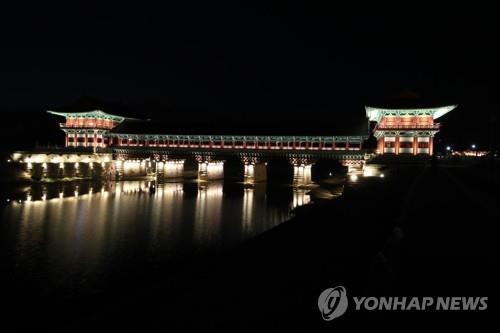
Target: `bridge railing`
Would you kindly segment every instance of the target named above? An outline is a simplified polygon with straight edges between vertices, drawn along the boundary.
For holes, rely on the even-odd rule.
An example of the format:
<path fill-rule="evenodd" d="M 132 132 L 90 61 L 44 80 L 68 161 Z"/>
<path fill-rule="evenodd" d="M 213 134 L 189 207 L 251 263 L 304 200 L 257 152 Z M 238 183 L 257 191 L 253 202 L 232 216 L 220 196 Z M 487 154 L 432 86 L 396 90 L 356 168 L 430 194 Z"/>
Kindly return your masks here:
<path fill-rule="evenodd" d="M 137 147 L 156 147 L 179 148 L 184 148 L 226 149 L 259 150 L 358 150 L 362 148 L 362 142 L 367 138 L 358 136 L 354 137 L 235 137 L 213 136 L 165 136 L 131 135 L 123 134 L 121 135 L 112 135 L 110 146 Z"/>

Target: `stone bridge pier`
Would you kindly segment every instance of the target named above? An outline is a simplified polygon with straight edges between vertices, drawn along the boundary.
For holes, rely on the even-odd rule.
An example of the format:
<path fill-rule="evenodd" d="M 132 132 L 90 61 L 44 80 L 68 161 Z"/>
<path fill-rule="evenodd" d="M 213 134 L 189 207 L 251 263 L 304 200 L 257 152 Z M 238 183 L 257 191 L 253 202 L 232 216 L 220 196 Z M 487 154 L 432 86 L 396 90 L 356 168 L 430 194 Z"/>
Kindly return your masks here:
<path fill-rule="evenodd" d="M 242 155 L 241 159 L 244 165 L 244 184 L 253 184 L 267 181 L 267 163 L 260 158 L 253 156 Z"/>
<path fill-rule="evenodd" d="M 165 179 L 172 178 L 180 178 L 183 176 L 185 159 L 164 159 L 166 160 L 155 161 L 155 178 L 160 181 Z"/>
<path fill-rule="evenodd" d="M 71 153 L 54 153 L 48 152 L 44 153 L 38 152 L 15 152 L 11 154 L 11 161 L 20 164 L 23 171 L 19 177 L 40 180 L 55 180 L 65 178 L 100 178 L 107 175 L 107 170 L 113 164 L 111 154 L 93 154 Z"/>
<path fill-rule="evenodd" d="M 198 163 L 198 181 L 220 180 L 224 178 L 224 160 L 217 160 L 213 159 L 211 155 L 196 155 L 196 159 Z"/>
<path fill-rule="evenodd" d="M 312 183 L 312 168 L 313 162 L 310 158 L 304 157 L 290 157 L 290 162 L 293 166 L 293 185 L 298 187 L 307 185 Z"/>
<path fill-rule="evenodd" d="M 348 173 L 362 173 L 366 162 L 367 158 L 366 156 L 355 155 L 351 156 L 347 156 L 340 160 L 342 165 L 347 167 L 348 169 Z"/>
<path fill-rule="evenodd" d="M 120 159 L 115 162 L 115 179 L 129 179 L 145 177 L 148 175 L 147 167 L 150 162 L 148 159 Z"/>

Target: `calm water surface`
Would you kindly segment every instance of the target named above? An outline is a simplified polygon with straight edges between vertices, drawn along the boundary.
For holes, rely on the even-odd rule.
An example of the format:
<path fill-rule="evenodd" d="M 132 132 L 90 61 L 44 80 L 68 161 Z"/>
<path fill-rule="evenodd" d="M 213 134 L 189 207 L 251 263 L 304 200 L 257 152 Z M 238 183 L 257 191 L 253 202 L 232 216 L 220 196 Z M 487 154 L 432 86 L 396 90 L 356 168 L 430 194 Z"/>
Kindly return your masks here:
<path fill-rule="evenodd" d="M 209 183 L 185 182 L 156 184 L 145 181 L 124 181 L 107 183 L 36 184 L 12 190 L 8 197 L 3 198 L 2 221 L 0 226 L 3 261 L 3 287 L 21 295 L 40 291 L 49 294 L 56 290 L 68 292 L 73 295 L 103 289 L 126 276 L 135 276 L 141 273 L 153 272 L 160 267 L 164 271 L 171 262 L 177 262 L 206 252 L 225 250 L 278 225 L 289 218 L 293 208 L 308 203 L 310 199 L 307 191 L 287 185 L 272 185 L 262 184 L 247 187 L 239 183 Z"/>

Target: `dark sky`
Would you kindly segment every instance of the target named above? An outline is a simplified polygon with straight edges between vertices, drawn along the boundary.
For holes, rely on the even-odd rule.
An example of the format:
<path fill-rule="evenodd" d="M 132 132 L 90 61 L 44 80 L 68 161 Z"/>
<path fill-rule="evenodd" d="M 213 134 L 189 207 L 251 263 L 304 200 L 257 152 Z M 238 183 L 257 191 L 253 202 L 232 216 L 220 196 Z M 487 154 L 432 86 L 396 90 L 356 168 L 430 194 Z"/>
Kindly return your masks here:
<path fill-rule="evenodd" d="M 489 143 L 489 130 L 485 130 L 496 111 L 496 101 L 499 53 L 497 49 L 499 25 L 494 8 L 440 8 L 418 4 L 395 8 L 343 8 L 331 1 L 324 5 L 270 5 L 263 7 L 235 5 L 198 5 L 193 2 L 180 7 L 52 7 L 27 7 L 5 8 L 0 15 L 0 108 L 4 110 L 39 111 L 70 103 L 83 96 L 89 96 L 113 103 L 131 106 L 141 115 L 183 122 L 195 117 L 210 123 L 210 119 L 232 123 L 242 119 L 261 118 L 275 121 L 284 118 L 295 119 L 299 123 L 320 121 L 324 123 L 364 113 L 363 102 L 375 100 L 384 100 L 406 90 L 414 91 L 425 99 L 460 103 L 459 109 L 442 121 L 450 125 L 442 131 L 448 141 Z M 465 127 L 468 134 L 463 137 Z"/>

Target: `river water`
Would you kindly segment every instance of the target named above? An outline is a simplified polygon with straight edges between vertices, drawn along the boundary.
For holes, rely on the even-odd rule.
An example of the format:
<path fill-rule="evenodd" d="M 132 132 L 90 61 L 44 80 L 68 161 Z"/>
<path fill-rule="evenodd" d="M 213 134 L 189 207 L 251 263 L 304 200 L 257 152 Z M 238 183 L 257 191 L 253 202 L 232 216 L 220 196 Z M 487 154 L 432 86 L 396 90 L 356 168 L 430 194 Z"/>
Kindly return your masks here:
<path fill-rule="evenodd" d="M 157 270 L 165 271 L 186 259 L 222 250 L 227 250 L 280 224 L 290 218 L 293 208 L 311 202 L 307 190 L 284 184 L 258 184 L 250 186 L 235 182 L 215 182 L 199 183 L 195 180 L 160 184 L 148 181 L 94 182 L 81 182 L 42 184 L 35 184 L 17 187 L 3 193 L 0 232 L 2 251 L 2 289 L 7 298 L 15 303 L 26 298 L 25 310 L 36 312 L 35 306 L 43 306 L 43 300 L 55 298 L 63 306 L 84 297 L 105 291 L 112 285 L 145 274 L 153 274 Z"/>

